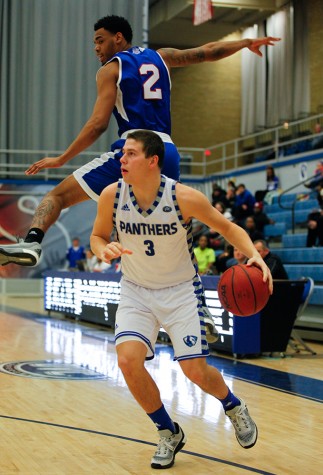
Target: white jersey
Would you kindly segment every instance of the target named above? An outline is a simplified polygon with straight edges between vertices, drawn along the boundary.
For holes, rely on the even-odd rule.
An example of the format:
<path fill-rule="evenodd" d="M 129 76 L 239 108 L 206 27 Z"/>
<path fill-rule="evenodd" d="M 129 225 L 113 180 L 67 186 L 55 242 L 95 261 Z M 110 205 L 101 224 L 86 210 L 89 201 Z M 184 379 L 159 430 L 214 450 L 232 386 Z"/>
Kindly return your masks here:
<path fill-rule="evenodd" d="M 118 234 L 119 241 L 123 247 L 132 251 L 133 255 L 122 255 L 121 260 L 121 269 L 125 279 L 140 286 L 151 289 L 162 289 L 192 280 L 196 275 L 196 269 L 193 263 L 193 258 L 191 224 L 185 224 L 176 200 L 175 187 L 177 182 L 162 175 L 160 187 L 155 201 L 147 211 L 141 210 L 136 201 L 131 185 L 127 185 L 123 180 L 119 180 L 115 201 L 113 218 Z"/>

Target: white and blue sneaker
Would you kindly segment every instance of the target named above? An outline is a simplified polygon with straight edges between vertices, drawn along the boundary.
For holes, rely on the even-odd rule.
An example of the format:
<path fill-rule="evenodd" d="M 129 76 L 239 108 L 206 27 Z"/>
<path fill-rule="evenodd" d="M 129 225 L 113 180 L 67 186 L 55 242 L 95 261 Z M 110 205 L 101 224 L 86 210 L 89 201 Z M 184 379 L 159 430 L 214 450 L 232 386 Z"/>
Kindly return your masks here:
<path fill-rule="evenodd" d="M 151 461 L 151 467 L 155 469 L 165 469 L 169 468 L 174 464 L 175 460 L 175 456 L 184 446 L 186 442 L 186 436 L 176 421 L 174 424 L 175 425 L 176 433 L 174 433 L 167 429 L 157 431 L 160 437 L 160 439 L 156 451 Z"/>
<path fill-rule="evenodd" d="M 258 435 L 257 427 L 255 423 L 249 414 L 247 407 L 243 400 L 239 399 L 242 405 L 237 406 L 232 409 L 224 412 L 229 418 L 235 429 L 235 434 L 238 441 L 241 446 L 246 449 L 253 447 L 256 443 Z"/>
<path fill-rule="evenodd" d="M 4 266 L 5 265 L 12 263 L 22 266 L 34 266 L 38 264 L 41 254 L 42 250 L 41 245 L 37 242 L 26 242 L 22 239 L 19 239 L 17 244 L 13 244 L 5 245 L 0 246 L 0 265 Z"/>

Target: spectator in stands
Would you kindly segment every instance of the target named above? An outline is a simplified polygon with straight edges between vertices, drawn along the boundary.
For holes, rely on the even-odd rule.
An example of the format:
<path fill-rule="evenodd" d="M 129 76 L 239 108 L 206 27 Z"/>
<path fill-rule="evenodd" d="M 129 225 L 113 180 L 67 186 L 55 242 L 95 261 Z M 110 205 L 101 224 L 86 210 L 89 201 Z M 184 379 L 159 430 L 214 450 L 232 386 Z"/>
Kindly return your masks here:
<path fill-rule="evenodd" d="M 232 209 L 235 203 L 236 190 L 236 186 L 234 181 L 233 180 L 229 180 L 227 185 L 226 198 L 226 204 L 227 208 Z"/>
<path fill-rule="evenodd" d="M 323 147 L 323 135 L 319 135 L 319 136 L 312 139 L 311 145 L 312 149 L 316 149 L 321 148 Z M 314 127 L 314 132 L 317 134 L 321 134 L 322 130 L 322 128 L 320 122 L 317 122 Z"/>
<path fill-rule="evenodd" d="M 77 261 L 78 267 L 79 270 L 84 271 L 92 272 L 93 268 L 97 261 L 97 258 L 89 247 L 85 250 L 85 254 L 86 258 L 82 260 Z"/>
<path fill-rule="evenodd" d="M 225 241 L 223 237 L 217 232 L 211 228 L 210 228 L 208 233 L 204 233 L 208 235 L 209 243 L 210 247 L 215 250 L 222 249 L 224 249 Z M 221 202 L 217 202 L 214 206 L 218 211 L 231 221 L 232 220 L 232 216 L 230 211 L 226 209 L 223 203 Z"/>
<path fill-rule="evenodd" d="M 261 202 L 256 202 L 254 206 L 254 214 L 253 216 L 256 228 L 256 230 L 262 233 L 264 232 L 264 226 L 269 224 L 273 224 L 276 222 L 275 221 L 268 217 L 266 213 L 263 210 L 263 203 Z"/>
<path fill-rule="evenodd" d="M 78 266 L 77 261 L 83 260 L 86 258 L 85 253 L 84 247 L 80 245 L 80 238 L 76 237 L 72 239 L 72 246 L 68 248 L 68 249 L 66 253 L 66 258 L 68 262 L 68 267 L 69 271 L 78 270 Z"/>
<path fill-rule="evenodd" d="M 249 234 L 250 238 L 253 242 L 256 240 L 263 239 L 264 237 L 264 233 L 256 229 L 256 225 L 255 221 L 254 216 L 248 216 L 245 221 L 245 223 L 244 227 L 247 233 Z"/>
<path fill-rule="evenodd" d="M 92 271 L 95 272 L 105 272 L 112 267 L 112 263 L 110 264 L 107 263 L 103 261 L 99 258 L 97 258 L 97 260 L 93 267 Z"/>
<path fill-rule="evenodd" d="M 261 256 L 266 263 L 270 270 L 274 279 L 288 279 L 288 276 L 280 257 L 272 253 L 268 247 L 265 240 L 257 240 L 253 243 Z"/>
<path fill-rule="evenodd" d="M 218 201 L 214 206 L 216 209 L 228 219 L 231 221 L 233 218 L 230 210 L 226 208 L 226 207 L 223 202 Z"/>
<path fill-rule="evenodd" d="M 307 188 L 309 188 L 313 190 L 317 190 L 319 195 L 321 194 L 320 191 L 322 190 L 323 186 L 323 160 L 321 160 L 317 165 L 315 170 L 314 173 L 314 177 L 310 180 L 304 184 Z M 320 200 L 320 197 L 317 198 Z"/>
<path fill-rule="evenodd" d="M 306 247 L 313 247 L 317 245 L 323 246 L 323 206 L 322 204 L 320 210 L 315 210 L 308 215 L 307 227 L 308 226 L 307 238 Z"/>
<path fill-rule="evenodd" d="M 213 186 L 212 195 L 212 199 L 211 199 L 213 207 L 218 201 L 222 202 L 226 205 L 227 204 L 226 195 L 226 191 L 219 186 L 218 184 L 214 183 Z"/>
<path fill-rule="evenodd" d="M 215 254 L 214 250 L 208 247 L 208 239 L 207 235 L 202 235 L 199 239 L 198 246 L 194 248 L 194 252 L 198 267 L 198 272 L 200 275 L 209 274 L 213 274 L 212 267 L 215 261 Z"/>
<path fill-rule="evenodd" d="M 192 220 L 192 231 L 193 243 L 195 246 L 201 236 L 204 235 L 208 235 L 209 233 L 209 227 L 203 223 L 194 218 Z"/>
<path fill-rule="evenodd" d="M 219 255 L 216 257 L 215 266 L 216 270 L 218 274 L 221 274 L 227 270 L 227 263 L 232 257 L 233 259 L 233 246 L 227 242 L 225 242 L 225 245 L 224 252 Z"/>
<path fill-rule="evenodd" d="M 267 166 L 266 171 L 266 189 L 264 190 L 260 190 L 256 191 L 255 196 L 257 202 L 267 201 L 270 204 L 272 200 L 272 197 L 278 194 L 279 182 L 279 178 L 276 176 L 274 168 L 271 166 Z"/>
<path fill-rule="evenodd" d="M 239 249 L 235 248 L 234 247 L 233 254 L 233 258 L 227 260 L 226 264 L 227 268 L 228 268 L 234 265 L 241 264 L 246 264 L 248 260 L 248 259 Z"/>
<path fill-rule="evenodd" d="M 243 226 L 246 217 L 252 215 L 253 213 L 254 204 L 256 200 L 252 193 L 247 189 L 244 184 L 239 184 L 236 191 L 235 203 L 232 209 L 232 213 L 234 220 L 238 225 Z"/>

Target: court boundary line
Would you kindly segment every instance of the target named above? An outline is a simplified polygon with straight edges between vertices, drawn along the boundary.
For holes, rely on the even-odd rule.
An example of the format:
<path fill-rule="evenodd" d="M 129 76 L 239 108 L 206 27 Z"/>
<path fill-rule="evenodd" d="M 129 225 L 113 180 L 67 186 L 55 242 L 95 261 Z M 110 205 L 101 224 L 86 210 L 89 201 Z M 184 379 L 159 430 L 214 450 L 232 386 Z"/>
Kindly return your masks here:
<path fill-rule="evenodd" d="M 6 419 L 43 425 L 64 429 L 72 430 L 82 432 L 108 437 L 119 439 L 126 441 L 138 443 L 155 447 L 157 444 L 143 440 L 100 431 L 72 426 L 49 422 L 30 419 L 17 417 L 13 416 L 8 416 L 0 414 L 0 418 Z M 217 462 L 222 464 L 240 468 L 243 470 L 247 470 L 251 472 L 260 474 L 261 475 L 277 475 L 277 474 L 252 467 L 251 467 L 234 462 L 207 455 L 185 450 L 182 450 L 179 452 L 189 455 L 200 458 Z"/>

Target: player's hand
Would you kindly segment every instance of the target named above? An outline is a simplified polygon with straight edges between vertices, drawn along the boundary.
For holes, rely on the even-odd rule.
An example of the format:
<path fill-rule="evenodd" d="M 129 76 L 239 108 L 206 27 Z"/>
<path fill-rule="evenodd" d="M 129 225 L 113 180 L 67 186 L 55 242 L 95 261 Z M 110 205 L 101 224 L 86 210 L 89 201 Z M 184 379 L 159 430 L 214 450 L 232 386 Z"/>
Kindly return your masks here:
<path fill-rule="evenodd" d="M 60 156 L 58 157 L 46 157 L 36 162 L 29 167 L 25 172 L 26 175 L 34 175 L 36 174 L 43 169 L 50 168 L 57 168 L 61 167 L 64 163 L 61 158 Z"/>
<path fill-rule="evenodd" d="M 261 57 L 263 56 L 262 53 L 259 48 L 262 46 L 274 46 L 276 42 L 281 40 L 281 38 L 269 37 L 266 37 L 262 38 L 252 39 L 252 43 L 251 44 L 248 48 L 250 51 L 256 54 Z"/>
<path fill-rule="evenodd" d="M 102 252 L 102 256 L 101 257 L 103 261 L 109 264 L 112 260 L 117 258 L 124 254 L 130 255 L 134 253 L 132 251 L 128 249 L 124 249 L 120 243 L 118 242 L 111 242 L 106 245 Z"/>
<path fill-rule="evenodd" d="M 247 262 L 247 265 L 254 265 L 258 267 L 262 270 L 263 274 L 263 281 L 268 283 L 270 294 L 274 293 L 273 292 L 273 281 L 271 273 L 268 267 L 262 258 L 257 256 L 258 257 L 254 257 L 250 258 Z"/>

